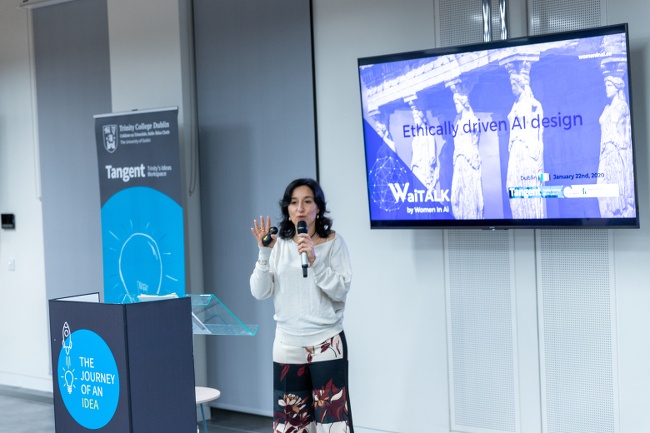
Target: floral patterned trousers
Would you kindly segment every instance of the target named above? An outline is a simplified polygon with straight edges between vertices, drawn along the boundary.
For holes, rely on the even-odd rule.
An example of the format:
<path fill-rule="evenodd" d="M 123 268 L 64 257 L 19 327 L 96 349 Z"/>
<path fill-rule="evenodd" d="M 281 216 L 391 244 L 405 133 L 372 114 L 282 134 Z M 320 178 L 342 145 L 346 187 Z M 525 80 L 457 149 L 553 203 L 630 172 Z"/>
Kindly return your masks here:
<path fill-rule="evenodd" d="M 348 391 L 348 370 L 347 347 L 344 333 L 343 332 L 315 346 L 303 347 L 289 346 L 275 339 L 273 350 L 274 370 L 274 433 L 354 433 Z"/>

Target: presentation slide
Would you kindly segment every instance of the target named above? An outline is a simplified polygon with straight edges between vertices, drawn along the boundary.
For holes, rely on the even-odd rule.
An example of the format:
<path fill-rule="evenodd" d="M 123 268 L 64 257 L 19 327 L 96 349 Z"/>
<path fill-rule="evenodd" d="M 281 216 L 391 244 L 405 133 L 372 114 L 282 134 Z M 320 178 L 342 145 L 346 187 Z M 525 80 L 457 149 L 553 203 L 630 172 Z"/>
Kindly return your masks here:
<path fill-rule="evenodd" d="M 370 213 L 371 221 L 472 220 L 519 220 L 636 218 L 636 206 L 629 92 L 626 32 L 533 43 L 529 39 L 518 45 L 434 55 L 407 53 L 359 61 Z"/>

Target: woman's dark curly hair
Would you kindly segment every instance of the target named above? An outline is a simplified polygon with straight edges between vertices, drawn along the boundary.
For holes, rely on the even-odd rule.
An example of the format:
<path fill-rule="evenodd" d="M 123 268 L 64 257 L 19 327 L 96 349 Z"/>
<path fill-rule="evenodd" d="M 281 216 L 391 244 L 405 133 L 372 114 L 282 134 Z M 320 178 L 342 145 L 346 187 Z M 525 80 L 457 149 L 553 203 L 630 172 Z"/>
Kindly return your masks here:
<path fill-rule="evenodd" d="M 289 221 L 289 216 L 288 207 L 291 203 L 293 191 L 297 188 L 303 186 L 309 187 L 312 191 L 314 196 L 314 200 L 319 210 L 315 221 L 316 233 L 322 238 L 327 238 L 331 233 L 332 220 L 325 215 L 327 211 L 324 193 L 317 181 L 310 178 L 300 178 L 291 182 L 286 188 L 283 197 L 279 203 L 282 214 L 282 219 L 280 223 L 279 233 L 279 237 L 283 239 L 291 239 L 295 234 L 295 222 Z"/>

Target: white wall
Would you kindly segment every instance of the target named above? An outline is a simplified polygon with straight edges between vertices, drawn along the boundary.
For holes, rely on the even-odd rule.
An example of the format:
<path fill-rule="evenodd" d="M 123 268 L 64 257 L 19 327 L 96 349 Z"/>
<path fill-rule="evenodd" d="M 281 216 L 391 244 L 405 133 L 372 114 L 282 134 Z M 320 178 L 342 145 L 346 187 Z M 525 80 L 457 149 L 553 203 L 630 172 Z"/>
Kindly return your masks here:
<path fill-rule="evenodd" d="M 609 24 L 629 22 L 631 61 L 631 78 L 634 88 L 632 93 L 633 123 L 638 174 L 637 178 L 642 229 L 635 231 L 615 232 L 615 256 L 618 316 L 619 362 L 621 432 L 650 431 L 650 412 L 647 407 L 650 400 L 650 350 L 650 316 L 647 311 L 650 306 L 650 225 L 650 154 L 648 147 L 650 136 L 650 113 L 649 109 L 650 95 L 650 7 L 646 0 L 627 0 L 623 1 L 609 0 L 607 4 L 607 20 Z"/>
<path fill-rule="evenodd" d="M 47 303 L 45 297 L 45 283 L 42 210 L 39 197 L 40 193 L 38 155 L 35 143 L 35 125 L 30 62 L 30 43 L 27 12 L 19 8 L 20 0 L 0 2 L 0 173 L 0 212 L 16 214 L 16 230 L 0 230 L 0 343 L 0 384 L 23 387 L 46 391 L 51 389 L 47 315 Z M 15 270 L 9 270 L 8 261 L 15 261 Z"/>
<path fill-rule="evenodd" d="M 0 230 L 0 340 L 6 349 L 0 350 L 0 384 L 51 392 L 51 380 L 43 247 L 43 224 L 40 197 L 38 149 L 34 114 L 32 80 L 33 69 L 30 58 L 29 10 L 20 7 L 21 0 L 0 2 L 0 141 L 0 213 L 16 213 L 17 230 Z M 134 3 L 121 0 L 108 0 L 109 28 L 111 51 L 111 79 L 113 111 L 179 106 L 179 130 L 181 142 L 181 158 L 185 168 L 186 190 L 186 219 L 189 241 L 187 255 L 189 266 L 188 283 L 202 292 L 201 228 L 198 184 L 189 176 L 198 176 L 196 161 L 191 160 L 197 156 L 194 117 L 190 6 L 187 0 L 151 0 Z M 195 344 L 197 383 L 202 384 L 206 382 L 204 341 L 198 338 Z M 9 260 L 15 261 L 15 271 L 8 270 Z"/>
<path fill-rule="evenodd" d="M 113 112 L 175 106 L 179 108 L 179 135 L 184 184 L 184 202 L 186 233 L 186 263 L 188 292 L 203 293 L 203 278 L 200 205 L 200 187 L 198 183 L 198 145 L 196 141 L 196 125 L 193 89 L 194 82 L 191 37 L 191 8 L 189 0 L 145 0 L 134 2 L 127 0 L 107 0 L 108 11 L 112 100 Z M 207 385 L 205 356 L 205 338 L 196 337 L 194 341 L 196 380 L 198 385 Z"/>
<path fill-rule="evenodd" d="M 345 238 L 350 250 L 354 274 L 346 312 L 345 324 L 350 356 L 350 394 L 355 426 L 393 432 L 430 432 L 447 431 L 449 418 L 442 232 L 430 230 L 400 230 L 370 231 L 368 214 L 357 58 L 388 53 L 429 48 L 435 45 L 434 6 L 432 0 L 414 0 L 407 2 L 388 0 L 316 0 L 314 4 L 314 27 L 320 178 L 336 230 Z"/>
<path fill-rule="evenodd" d="M 319 153 L 321 178 L 337 230 L 345 237 L 351 251 L 355 274 L 346 315 L 346 331 L 350 345 L 352 406 L 359 431 L 420 432 L 448 432 L 449 420 L 442 233 L 433 230 L 369 231 L 362 149 L 361 115 L 356 68 L 356 57 L 431 47 L 435 44 L 433 0 L 314 0 L 314 13 Z M 47 329 L 41 217 L 32 114 L 27 13 L 18 7 L 20 0 L 0 1 L 0 211 L 17 214 L 17 230 L 0 232 L 0 384 L 40 390 L 50 390 L 48 333 Z M 650 192 L 648 138 L 650 87 L 646 79 L 650 74 L 650 8 L 645 0 L 608 0 L 608 23 L 629 22 L 631 39 L 634 122 L 637 153 L 641 230 L 614 232 L 614 247 L 617 291 L 620 419 L 621 432 L 635 433 L 649 429 L 650 414 L 646 407 L 650 399 L 650 338 L 645 331 L 650 327 L 650 289 L 648 285 L 650 254 Z M 532 231 L 515 232 L 516 259 L 526 272 L 517 271 L 517 308 L 527 311 L 534 310 L 535 295 L 534 278 L 523 275 L 534 269 L 534 248 Z M 161 87 L 146 81 L 140 90 L 146 95 L 143 105 L 181 105 L 184 94 L 176 88 L 158 99 Z M 520 341 L 530 346 L 523 351 L 534 354 L 535 319 L 528 316 L 518 318 Z M 522 408 L 522 432 L 541 431 L 534 403 Z M 540 386 L 533 383 L 535 359 L 520 357 L 521 387 Z M 133 7 L 133 2 L 109 0 L 109 27 L 117 33 L 123 13 L 113 7 Z M 140 50 L 157 49 L 160 40 L 139 35 Z M 128 60 L 111 54 L 116 70 L 123 69 Z M 130 109 L 135 103 L 122 94 L 119 109 Z M 181 75 L 175 61 L 167 85 Z M 180 13 L 166 2 L 161 9 L 166 14 Z M 7 261 L 15 258 L 16 271 L 8 271 Z M 164 61 L 157 65 L 165 70 Z"/>
<path fill-rule="evenodd" d="M 335 225 L 349 243 L 355 272 L 346 312 L 346 332 L 349 338 L 351 362 L 351 396 L 356 424 L 367 431 L 416 432 L 446 432 L 449 428 L 449 412 L 442 233 L 434 231 L 370 231 L 368 221 L 358 78 L 356 74 L 356 58 L 361 57 L 434 47 L 434 8 L 431 0 L 400 2 L 388 0 L 315 0 L 314 10 L 318 129 L 321 180 L 327 194 Z M 621 432 L 644 432 L 650 424 L 647 403 L 650 399 L 649 338 L 644 330 L 650 326 L 650 320 L 645 312 L 650 304 L 650 289 L 646 270 L 650 257 L 648 207 L 648 111 L 648 50 L 650 9 L 645 1 L 612 1 L 608 2 L 608 23 L 629 22 L 632 42 L 634 94 L 634 122 L 637 150 L 642 229 L 614 232 L 618 310 L 620 413 Z M 541 432 L 534 230 L 523 230 L 514 233 L 520 387 L 521 430 L 527 432 Z M 525 1 L 513 1 L 513 13 L 525 12 Z M 513 37 L 525 34 L 525 24 L 516 23 Z"/>

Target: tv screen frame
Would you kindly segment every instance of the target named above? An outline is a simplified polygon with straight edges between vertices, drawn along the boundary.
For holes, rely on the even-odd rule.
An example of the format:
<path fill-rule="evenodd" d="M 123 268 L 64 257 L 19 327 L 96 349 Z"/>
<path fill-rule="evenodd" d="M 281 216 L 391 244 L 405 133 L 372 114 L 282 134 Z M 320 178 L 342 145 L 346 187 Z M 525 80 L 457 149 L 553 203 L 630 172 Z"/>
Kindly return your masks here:
<path fill-rule="evenodd" d="M 628 24 L 623 24 L 459 46 L 439 48 L 359 58 L 358 62 L 370 227 L 374 229 L 413 228 L 535 229 L 542 228 L 640 228 L 633 127 Z"/>

